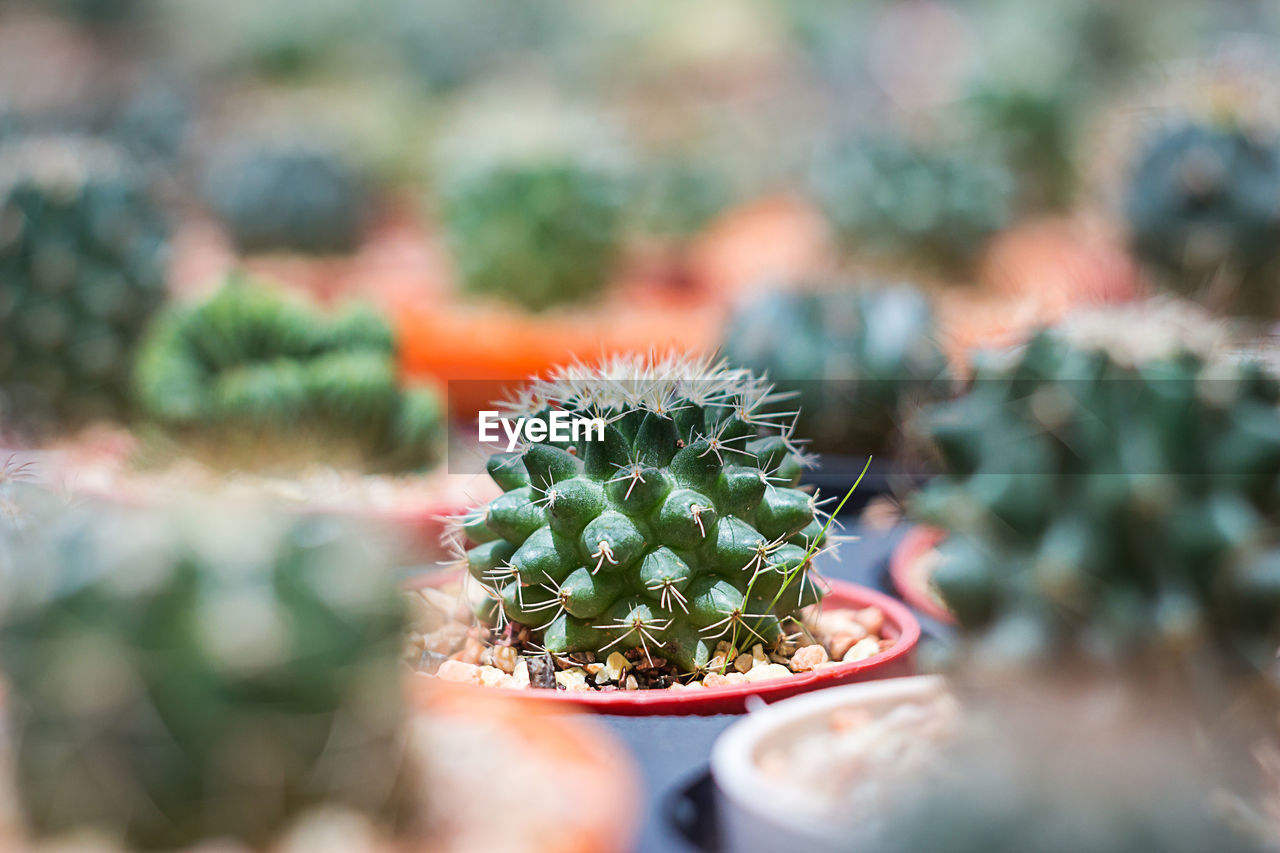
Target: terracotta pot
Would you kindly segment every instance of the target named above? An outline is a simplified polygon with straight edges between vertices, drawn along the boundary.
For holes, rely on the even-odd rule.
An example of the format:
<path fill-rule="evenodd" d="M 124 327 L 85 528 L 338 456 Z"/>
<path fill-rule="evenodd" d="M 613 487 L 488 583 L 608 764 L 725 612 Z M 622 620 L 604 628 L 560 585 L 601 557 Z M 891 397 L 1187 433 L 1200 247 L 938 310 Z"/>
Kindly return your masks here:
<path fill-rule="evenodd" d="M 828 581 L 830 589 L 824 601 L 826 607 L 859 609 L 874 605 L 885 614 L 885 634 L 896 641 L 891 648 L 864 660 L 837 664 L 809 672 L 769 681 L 719 687 L 684 690 L 592 691 L 568 691 L 541 689 L 512 690 L 468 684 L 449 684 L 449 688 L 466 693 L 498 694 L 504 697 L 517 696 L 523 701 L 551 706 L 580 708 L 603 714 L 622 716 L 672 715 L 695 716 L 743 713 L 752 698 L 772 701 L 836 685 L 909 675 L 915 673 L 915 652 L 921 633 L 920 624 L 905 606 L 889 596 L 868 588 L 840 581 Z M 456 575 L 417 580 L 418 585 L 444 585 Z"/>
<path fill-rule="evenodd" d="M 940 529 L 921 525 L 912 528 L 895 548 L 890 559 L 890 576 L 895 589 L 908 605 L 928 617 L 945 624 L 955 624 L 955 616 L 932 594 L 925 558 L 945 539 L 946 533 Z"/>
<path fill-rule="evenodd" d="M 462 691 L 426 676 L 414 675 L 406 686 L 412 707 L 423 712 L 435 750 L 429 758 L 436 766 L 427 768 L 432 799 L 434 852 L 498 849 L 544 853 L 623 853 L 633 848 L 643 802 L 638 773 L 630 754 L 608 729 L 587 715 L 566 708 L 482 690 Z M 538 791 L 504 787 L 501 780 L 536 778 Z M 509 795 L 522 801 L 506 810 L 499 805 L 502 797 Z M 472 750 L 477 741 L 488 745 Z"/>

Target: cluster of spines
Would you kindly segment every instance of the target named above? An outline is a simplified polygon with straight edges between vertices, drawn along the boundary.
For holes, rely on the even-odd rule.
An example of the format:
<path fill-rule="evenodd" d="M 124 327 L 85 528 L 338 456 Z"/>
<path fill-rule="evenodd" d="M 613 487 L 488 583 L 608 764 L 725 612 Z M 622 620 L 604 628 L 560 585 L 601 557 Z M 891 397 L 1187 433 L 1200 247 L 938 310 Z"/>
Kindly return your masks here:
<path fill-rule="evenodd" d="M 719 639 L 772 643 L 781 635 L 781 618 L 821 599 L 822 591 L 809 573 L 812 557 L 825 541 L 823 515 L 815 495 L 794 487 L 808 460 L 790 434 L 794 413 L 772 411 L 778 399 L 768 384 L 745 372 L 700 359 L 623 357 L 596 368 L 574 365 L 532 385 L 505 406 L 509 417 L 546 418 L 555 410 L 604 419 L 604 439 L 529 444 L 517 452 L 495 454 L 487 468 L 505 494 L 457 521 L 458 536 L 475 544 L 465 555 L 470 572 L 496 599 L 495 619 L 516 621 L 540 631 L 542 646 L 555 653 L 641 649 L 651 660 L 656 654 L 693 673 L 705 667 Z"/>

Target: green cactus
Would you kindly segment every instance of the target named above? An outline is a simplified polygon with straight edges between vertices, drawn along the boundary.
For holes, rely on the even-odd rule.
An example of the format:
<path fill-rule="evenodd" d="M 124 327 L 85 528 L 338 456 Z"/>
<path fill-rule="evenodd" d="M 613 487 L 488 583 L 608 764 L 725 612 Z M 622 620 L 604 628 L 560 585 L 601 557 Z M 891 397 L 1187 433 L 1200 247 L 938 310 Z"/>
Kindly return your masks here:
<path fill-rule="evenodd" d="M 236 145 L 223 152 L 210 164 L 203 194 L 225 225 L 238 249 L 247 253 L 278 251 L 311 254 L 349 254 L 358 248 L 371 203 L 359 173 L 337 150 L 302 139 Z"/>
<path fill-rule="evenodd" d="M 136 343 L 145 324 L 163 300 L 168 246 L 168 225 L 145 180 L 120 151 L 103 141 L 69 137 L 25 137 L 0 147 L 0 222 L 7 223 L 0 231 L 0 338 L 0 419 L 35 426 L 74 425 L 99 417 L 120 417 L 128 412 L 129 380 Z"/>
<path fill-rule="evenodd" d="M 1280 274 L 1280 146 L 1273 137 L 1263 137 L 1238 128 L 1186 124 L 1162 133 L 1141 157 L 1128 188 L 1126 207 L 1135 252 L 1176 292 L 1194 296 L 1211 307 L 1245 315 L 1277 316 L 1280 312 L 1277 290 Z"/>
<path fill-rule="evenodd" d="M 970 392 L 921 415 L 921 432 L 935 445 L 947 472 L 914 497 L 913 515 L 950 531 L 933 582 L 967 634 L 972 659 L 999 666 L 1040 666 L 1057 661 L 1139 670 L 1153 661 L 1177 667 L 1211 661 L 1230 669 L 1268 666 L 1280 639 L 1280 560 L 1266 534 L 1280 509 L 1280 385 L 1257 362 L 1225 359 L 1216 327 L 1184 306 L 1156 304 L 1083 315 L 1060 329 L 1041 332 L 1012 357 L 978 363 Z"/>
<path fill-rule="evenodd" d="M 1015 183 L 1000 163 L 956 151 L 930 150 L 897 137 L 844 140 L 818 160 L 811 176 L 812 192 L 850 251 L 908 261 L 925 260 L 944 266 L 971 262 L 987 238 L 1010 221 Z"/>
<path fill-rule="evenodd" d="M 535 638 L 552 653 L 640 650 L 671 661 L 688 673 L 705 669 L 718 641 L 773 643 L 779 636 L 781 619 L 822 598 L 809 561 L 825 537 L 813 494 L 794 488 L 806 460 L 795 448 L 786 416 L 770 411 L 770 387 L 747 372 L 674 356 L 650 365 L 643 359 L 622 357 L 598 369 L 569 368 L 540 383 L 511 407 L 512 415 L 549 420 L 554 412 L 607 419 L 602 440 L 531 443 L 520 452 L 495 454 L 487 468 L 504 493 L 460 522 L 461 533 L 475 545 L 465 555 L 470 572 L 501 604 L 502 618 L 534 628 Z"/>
<path fill-rule="evenodd" d="M 230 838 L 263 847 L 307 808 L 334 803 L 359 810 L 385 825 L 405 827 L 414 816 L 397 665 L 403 621 L 395 574 L 370 538 L 334 518 L 277 516 L 261 507 L 186 506 L 163 511 L 85 504 L 52 512 L 14 542 L 13 559 L 22 571 L 4 571 L 7 587 L 0 613 L 0 655 L 9 690 L 6 710 L 14 730 L 17 788 L 29 830 L 39 838 L 96 831 L 133 849 L 182 849 L 204 840 Z"/>
<path fill-rule="evenodd" d="M 798 430 L 813 439 L 813 448 L 831 452 L 880 454 L 900 449 L 901 427 L 910 408 L 928 399 L 936 399 L 949 391 L 948 364 L 936 341 L 931 309 L 925 296 L 911 285 L 894 285 L 772 292 L 738 309 L 724 337 L 723 352 L 729 362 L 770 378 L 780 390 L 796 393 L 800 410 Z"/>
<path fill-rule="evenodd" d="M 732 177 L 721 163 L 715 162 L 707 153 L 671 154 L 655 156 L 640 170 L 633 193 L 634 201 L 629 207 L 629 219 L 634 229 L 641 234 L 658 238 L 686 240 L 696 235 L 733 203 L 736 191 Z"/>
<path fill-rule="evenodd" d="M 259 284 L 235 277 L 204 303 L 174 306 L 158 318 L 147 334 L 139 355 L 136 382 L 141 409 L 161 425 L 184 434 L 268 437 L 288 442 L 310 433 L 358 447 L 371 465 L 390 470 L 419 467 L 434 460 L 441 429 L 442 405 L 435 392 L 425 388 L 402 388 L 398 379 L 395 343 L 391 329 L 382 318 L 361 307 L 328 318 Z"/>
<path fill-rule="evenodd" d="M 483 98 L 444 135 L 437 158 L 436 198 L 461 290 L 472 295 L 495 297 L 534 311 L 598 298 L 608 283 L 620 250 L 626 183 L 616 140 L 600 117 L 529 96 L 494 95 L 492 103 Z"/>
<path fill-rule="evenodd" d="M 133 23 L 141 18 L 147 4 L 146 0 L 55 0 L 53 5 L 57 11 L 75 21 L 92 26 L 116 26 Z"/>

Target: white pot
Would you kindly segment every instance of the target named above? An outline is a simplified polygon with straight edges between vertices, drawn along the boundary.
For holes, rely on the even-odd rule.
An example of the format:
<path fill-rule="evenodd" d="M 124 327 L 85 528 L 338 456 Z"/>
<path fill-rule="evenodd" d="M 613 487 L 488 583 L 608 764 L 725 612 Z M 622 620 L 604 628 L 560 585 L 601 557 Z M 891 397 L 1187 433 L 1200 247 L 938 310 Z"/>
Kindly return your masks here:
<path fill-rule="evenodd" d="M 733 853 L 774 853 L 791 850 L 818 853 L 848 851 L 856 840 L 850 833 L 858 826 L 866 827 L 868 816 L 850 815 L 837 821 L 802 791 L 787 788 L 766 776 L 758 763 L 762 751 L 794 737 L 828 727 L 828 719 L 834 710 L 859 709 L 880 715 L 905 702 L 927 701 L 948 693 L 944 680 L 936 676 L 916 676 L 866 682 L 827 689 L 782 701 L 752 713 L 726 730 L 716 743 L 711 754 L 711 772 L 716 785 L 719 822 L 724 849 Z"/>

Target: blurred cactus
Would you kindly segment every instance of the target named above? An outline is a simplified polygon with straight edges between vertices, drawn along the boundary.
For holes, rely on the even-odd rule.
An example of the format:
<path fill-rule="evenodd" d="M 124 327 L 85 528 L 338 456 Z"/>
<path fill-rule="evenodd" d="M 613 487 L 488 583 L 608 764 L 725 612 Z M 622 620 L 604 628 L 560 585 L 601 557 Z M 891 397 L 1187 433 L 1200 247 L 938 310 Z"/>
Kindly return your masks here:
<path fill-rule="evenodd" d="M 77 424 L 98 417 L 119 417 L 127 411 L 129 378 L 135 348 L 143 327 L 164 297 L 168 242 L 167 222 L 143 177 L 119 150 L 102 141 L 69 137 L 33 137 L 16 140 L 0 149 L 0 274 L 5 282 L 0 291 L 0 417 L 8 421 L 34 425 Z"/>
<path fill-rule="evenodd" d="M 1129 186 L 1126 205 L 1135 250 L 1172 289 L 1203 301 L 1207 306 L 1244 315 L 1280 316 L 1277 286 L 1280 282 L 1280 146 L 1274 138 L 1251 134 L 1240 128 L 1184 124 L 1161 134 L 1141 157 Z"/>
<path fill-rule="evenodd" d="M 76 21 L 93 26 L 117 26 L 138 21 L 144 14 L 147 0 L 55 0 L 52 4 L 57 11 Z"/>
<path fill-rule="evenodd" d="M 0 653 L 9 689 L 7 707 L 15 737 L 17 785 L 28 828 L 40 838 L 95 830 L 134 849 L 180 849 L 215 837 L 264 846 L 308 807 L 340 803 L 389 824 L 411 816 L 397 663 L 403 618 L 394 574 L 372 540 L 336 520 L 317 516 L 287 520 L 253 508 L 186 507 L 162 512 L 83 504 L 47 517 L 19 538 L 13 553 L 24 569 L 10 576 L 0 612 Z"/>
<path fill-rule="evenodd" d="M 436 459 L 442 426 L 442 403 L 429 388 L 402 388 L 398 381 L 395 341 L 386 321 L 362 307 L 328 318 L 272 292 L 266 285 L 235 278 L 204 303 L 169 308 L 148 331 L 139 356 L 136 383 L 143 411 L 164 426 L 192 436 L 273 438 L 277 442 L 298 442 L 304 435 L 357 448 L 370 465 L 391 470 L 419 467 Z"/>
<path fill-rule="evenodd" d="M 245 253 L 278 251 L 314 254 L 345 254 L 357 249 L 371 204 L 357 170 L 336 150 L 302 139 L 287 141 L 234 145 L 214 158 L 206 176 L 204 193 L 209 203 L 225 225 L 238 249 Z"/>
<path fill-rule="evenodd" d="M 633 229 L 644 235 L 669 239 L 687 239 L 694 236 L 730 207 L 734 200 L 736 188 L 731 174 L 706 153 L 694 155 L 671 154 L 655 157 L 639 169 L 628 210 Z"/>
<path fill-rule="evenodd" d="M 972 157 L 957 151 L 929 150 L 895 138 L 850 140 L 840 144 L 819 159 L 811 175 L 812 190 L 843 242 L 853 252 L 911 263 L 925 261 L 944 266 L 967 263 L 980 251 L 987 238 L 1010 221 L 1015 186 L 1011 175 L 995 161 Z"/>
<path fill-rule="evenodd" d="M 977 363 L 970 392 L 925 412 L 920 421 L 948 470 L 914 498 L 913 514 L 950 531 L 933 581 L 971 640 L 972 660 L 989 666 L 1042 667 L 1049 661 L 1141 669 L 1153 663 L 1266 667 L 1273 661 L 1280 634 L 1280 559 L 1268 550 L 1267 527 L 1280 510 L 1280 385 L 1254 362 L 1223 363 L 1219 331 L 1189 307 L 1145 305 L 1080 316 L 1062 328 L 1039 333 L 1018 353 Z"/>
<path fill-rule="evenodd" d="M 819 291 L 782 291 L 768 294 L 738 309 L 724 337 L 723 352 L 728 362 L 768 377 L 781 390 L 796 393 L 800 411 L 798 430 L 813 439 L 814 448 L 832 452 L 881 454 L 899 449 L 901 427 L 908 408 L 949 393 L 947 362 L 937 342 L 931 309 L 925 296 L 909 284 L 885 287 L 835 288 Z"/>
<path fill-rule="evenodd" d="M 442 142 L 436 188 L 444 226 L 462 289 L 470 294 L 497 297 L 532 310 L 592 300 L 607 286 L 620 246 L 625 185 L 612 140 L 594 117 L 514 99 L 478 110 Z"/>
<path fill-rule="evenodd" d="M 643 650 L 645 654 L 670 660 L 685 672 L 705 671 L 717 642 L 773 644 L 781 634 L 781 619 L 823 597 L 811 572 L 811 555 L 823 541 L 823 528 L 813 496 L 794 487 L 805 462 L 792 443 L 788 418 L 769 409 L 769 386 L 745 372 L 671 356 L 651 366 L 638 358 L 620 358 L 598 369 L 568 368 L 534 387 L 511 407 L 510 415 L 549 420 L 553 412 L 608 419 L 603 440 L 532 443 L 520 452 L 494 454 L 487 468 L 505 493 L 462 521 L 461 533 L 476 545 L 466 554 L 469 571 L 498 598 L 504 618 L 534 628 L 538 641 L 553 653 Z"/>

